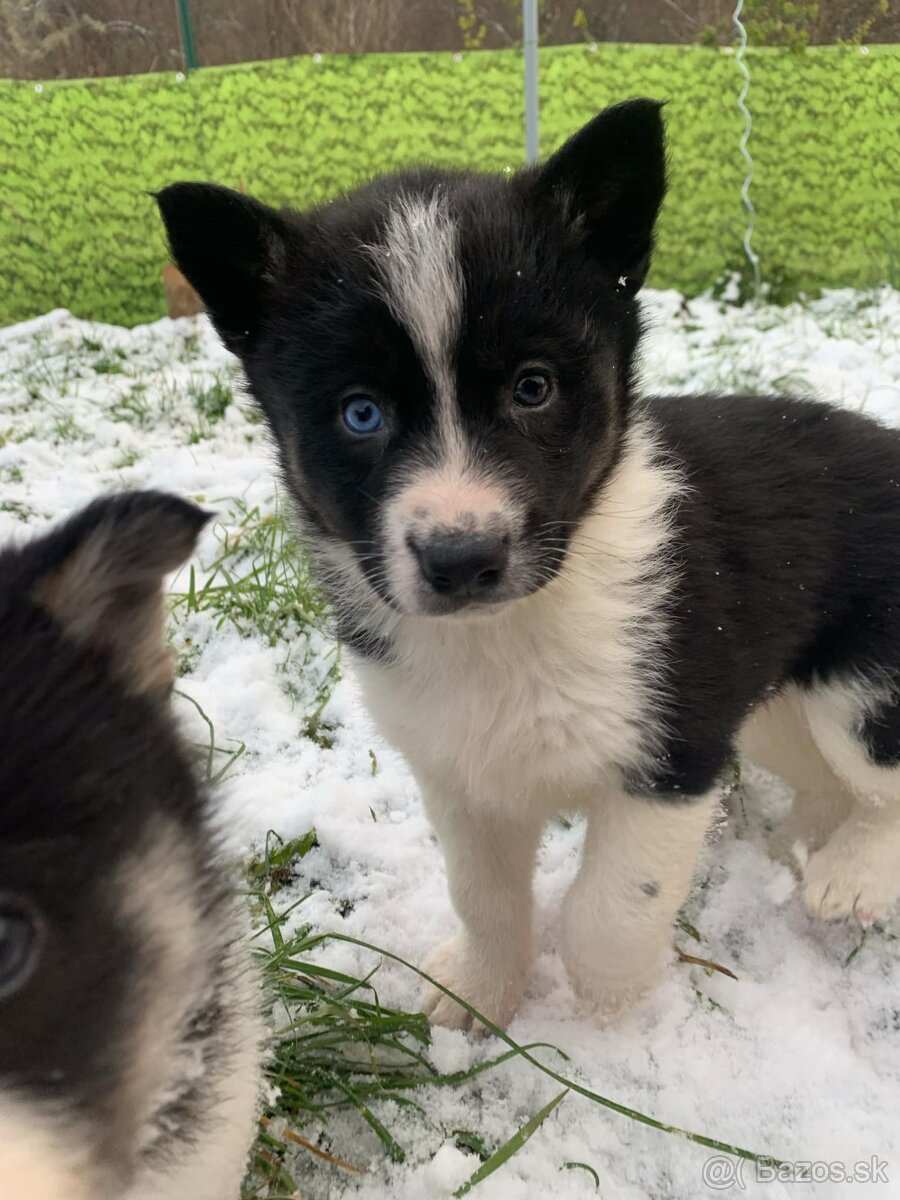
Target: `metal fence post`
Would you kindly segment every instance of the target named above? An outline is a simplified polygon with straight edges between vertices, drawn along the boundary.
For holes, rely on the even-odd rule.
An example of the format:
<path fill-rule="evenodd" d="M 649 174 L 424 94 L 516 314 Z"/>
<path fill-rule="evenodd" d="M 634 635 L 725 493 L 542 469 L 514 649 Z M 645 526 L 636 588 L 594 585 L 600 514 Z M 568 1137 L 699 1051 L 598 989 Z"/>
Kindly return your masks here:
<path fill-rule="evenodd" d="M 753 159 L 748 146 L 752 128 L 752 115 L 746 103 L 750 87 L 750 72 L 745 60 L 745 53 L 748 41 L 746 28 L 741 19 L 745 0 L 737 0 L 732 19 L 738 38 L 736 60 L 743 82 L 738 101 L 738 106 L 744 118 L 744 127 L 739 145 L 739 150 L 747 165 L 747 171 L 741 190 L 741 197 L 748 221 L 743 240 L 743 248 L 752 271 L 755 297 L 759 298 L 761 290 L 761 269 L 759 256 L 752 247 L 751 241 L 755 226 L 756 212 L 750 193 L 754 167 Z"/>
<path fill-rule="evenodd" d="M 524 87 L 526 151 L 526 159 L 529 164 L 535 162 L 539 156 L 539 108 L 538 85 L 538 0 L 523 0 Z"/>
<path fill-rule="evenodd" d="M 190 0 L 175 0 L 178 17 L 179 26 L 182 48 L 186 69 L 191 70 L 195 69 L 198 65 L 193 25 L 190 10 Z"/>

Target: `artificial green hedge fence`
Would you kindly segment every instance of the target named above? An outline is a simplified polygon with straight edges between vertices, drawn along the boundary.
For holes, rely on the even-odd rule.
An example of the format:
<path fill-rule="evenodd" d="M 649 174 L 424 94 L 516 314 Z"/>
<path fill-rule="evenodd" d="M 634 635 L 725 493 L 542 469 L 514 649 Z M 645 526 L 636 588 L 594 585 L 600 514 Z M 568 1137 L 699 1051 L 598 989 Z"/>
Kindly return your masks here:
<path fill-rule="evenodd" d="M 164 311 L 159 273 L 165 251 L 149 190 L 183 178 L 204 178 L 239 187 L 268 201 L 311 205 L 380 171 L 424 159 L 452 166 L 515 168 L 523 159 L 521 54 L 512 51 L 466 53 L 307 57 L 172 74 L 65 82 L 0 82 L 0 322 L 12 322 L 60 305 L 93 319 L 129 324 L 155 319 Z M 750 51 L 755 237 L 765 279 L 787 290 L 900 281 L 900 46 Z M 736 104 L 741 81 L 734 55 L 718 48 L 605 44 L 548 48 L 541 52 L 541 146 L 548 152 L 603 105 L 638 94 L 667 99 L 672 183 L 662 218 L 653 283 L 695 293 L 743 262 L 741 242 L 746 222 L 739 195 L 746 168 L 737 148 L 744 122 Z"/>

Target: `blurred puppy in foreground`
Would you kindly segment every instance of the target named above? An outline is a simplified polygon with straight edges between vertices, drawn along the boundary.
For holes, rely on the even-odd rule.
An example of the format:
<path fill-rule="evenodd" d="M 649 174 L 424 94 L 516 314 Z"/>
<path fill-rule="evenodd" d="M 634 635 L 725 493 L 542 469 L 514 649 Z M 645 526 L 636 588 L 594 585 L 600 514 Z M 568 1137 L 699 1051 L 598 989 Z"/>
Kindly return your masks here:
<path fill-rule="evenodd" d="M 0 1196 L 42 1200 L 229 1200 L 237 1196 L 253 1131 L 261 1076 L 259 992 L 237 932 L 241 926 L 219 861 L 206 798 L 197 785 L 168 707 L 174 664 L 163 639 L 163 576 L 188 558 L 208 515 L 191 504 L 161 493 L 138 492 L 100 499 L 55 530 L 25 546 L 0 550 L 0 1089 Z"/>

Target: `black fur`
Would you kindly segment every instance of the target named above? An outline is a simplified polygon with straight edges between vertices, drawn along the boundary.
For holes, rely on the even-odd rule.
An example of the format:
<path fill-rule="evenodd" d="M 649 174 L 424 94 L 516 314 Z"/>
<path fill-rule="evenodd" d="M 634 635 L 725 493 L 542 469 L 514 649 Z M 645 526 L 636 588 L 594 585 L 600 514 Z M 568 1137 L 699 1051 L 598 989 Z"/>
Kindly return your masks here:
<path fill-rule="evenodd" d="M 701 396 L 651 399 L 650 409 L 673 461 L 686 468 L 689 489 L 678 505 L 673 536 L 677 574 L 671 638 L 671 697 L 662 714 L 671 733 L 668 755 L 656 778 L 639 781 L 639 790 L 696 794 L 707 789 L 732 756 L 734 734 L 748 712 L 766 693 L 794 681 L 802 686 L 857 677 L 900 689 L 900 630 L 895 613 L 900 584 L 900 435 L 856 414 L 804 400 Z M 874 761 L 888 762 L 900 752 L 900 728 L 896 707 L 886 710 L 868 733 Z"/>

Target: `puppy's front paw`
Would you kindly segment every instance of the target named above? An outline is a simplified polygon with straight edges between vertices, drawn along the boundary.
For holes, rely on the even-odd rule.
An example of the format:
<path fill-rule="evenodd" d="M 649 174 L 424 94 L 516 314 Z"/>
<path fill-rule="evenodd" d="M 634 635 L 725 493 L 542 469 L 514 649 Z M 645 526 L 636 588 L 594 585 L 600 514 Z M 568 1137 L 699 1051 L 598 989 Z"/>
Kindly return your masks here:
<path fill-rule="evenodd" d="M 562 954 L 568 975 L 578 1000 L 600 1024 L 608 1024 L 624 1013 L 658 982 L 671 955 L 671 933 L 668 925 L 655 928 L 639 927 L 628 930 L 628 937 L 621 936 L 623 929 L 607 928 L 605 939 L 596 926 L 578 919 L 578 912 L 568 911 L 563 926 Z"/>
<path fill-rule="evenodd" d="M 423 971 L 437 980 L 498 1026 L 504 1028 L 513 1016 L 521 998 L 527 976 L 527 967 L 505 972 L 483 969 L 466 950 L 463 938 L 457 936 L 436 947 L 428 956 L 422 966 Z M 430 983 L 426 983 L 422 996 L 422 1008 L 432 1023 L 452 1029 L 473 1029 L 484 1033 L 485 1027 L 448 996 Z"/>
<path fill-rule="evenodd" d="M 630 1009 L 639 999 L 656 985 L 663 973 L 665 962 L 665 955 L 642 964 L 628 976 L 616 970 L 615 977 L 608 977 L 597 971 L 567 964 L 570 980 L 579 1002 L 589 1011 L 600 1025 L 610 1024 Z"/>
<path fill-rule="evenodd" d="M 897 901 L 900 881 L 896 864 L 874 840 L 842 836 L 840 831 L 820 850 L 811 856 L 804 872 L 804 896 L 808 911 L 817 918 L 830 921 L 853 919 L 863 925 L 870 925 L 886 917 Z"/>

